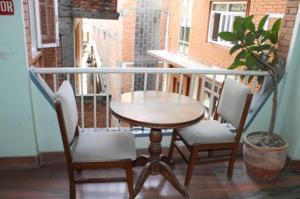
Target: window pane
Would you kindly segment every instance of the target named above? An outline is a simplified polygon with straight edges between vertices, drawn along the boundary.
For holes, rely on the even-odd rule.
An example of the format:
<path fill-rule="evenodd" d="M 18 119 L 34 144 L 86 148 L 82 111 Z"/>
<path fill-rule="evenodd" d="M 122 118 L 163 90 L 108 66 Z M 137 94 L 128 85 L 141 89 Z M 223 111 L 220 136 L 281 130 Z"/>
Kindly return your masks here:
<path fill-rule="evenodd" d="M 182 43 L 180 41 L 179 44 L 179 51 L 180 53 L 184 53 L 184 47 Z"/>
<path fill-rule="evenodd" d="M 212 31 L 212 38 L 210 38 L 214 41 L 217 41 L 218 39 L 218 33 L 219 29 L 220 21 L 221 14 L 217 13 L 216 12 L 213 16 L 213 20 Z"/>
<path fill-rule="evenodd" d="M 238 16 L 232 16 L 231 19 L 231 25 L 229 31 L 233 31 L 233 25 L 237 17 Z"/>
<path fill-rule="evenodd" d="M 222 21 L 220 33 L 221 32 L 227 31 L 225 29 L 225 27 L 227 16 L 226 15 L 222 15 Z"/>
<path fill-rule="evenodd" d="M 229 11 L 236 12 L 245 12 L 246 10 L 246 4 L 230 4 L 229 7 Z"/>
<path fill-rule="evenodd" d="M 213 88 L 212 87 L 212 84 L 206 81 L 205 82 L 205 87 L 209 89 Z"/>
<path fill-rule="evenodd" d="M 227 4 L 213 4 L 213 11 L 227 11 Z"/>
<path fill-rule="evenodd" d="M 29 0 L 28 2 L 29 6 L 29 10 L 30 24 L 31 41 L 32 52 L 34 55 L 37 51 L 37 37 L 36 18 L 35 11 L 34 2 L 33 0 Z"/>
<path fill-rule="evenodd" d="M 226 25 L 226 29 L 224 30 L 229 31 L 230 31 L 231 27 L 230 24 L 231 26 L 231 21 L 233 18 L 233 16 L 228 16 L 227 19 L 228 21 Z"/>
<path fill-rule="evenodd" d="M 211 94 L 206 91 L 205 90 L 204 96 L 204 100 L 203 105 L 208 108 L 209 108 L 210 102 L 210 98 Z"/>
<path fill-rule="evenodd" d="M 185 42 L 189 42 L 190 32 L 190 27 L 186 27 L 185 30 L 186 31 L 185 34 Z"/>
<path fill-rule="evenodd" d="M 182 25 L 180 28 L 180 35 L 179 40 L 183 41 L 184 37 L 184 28 Z"/>
<path fill-rule="evenodd" d="M 189 51 L 189 45 L 188 44 L 184 44 L 184 54 L 187 55 Z"/>
<path fill-rule="evenodd" d="M 55 11 L 55 6 L 54 1 L 39 0 L 40 17 L 40 21 L 42 38 L 42 43 L 55 43 L 56 41 L 56 30 Z"/>
<path fill-rule="evenodd" d="M 214 96 L 213 99 L 212 112 L 214 112 L 216 108 L 218 98 Z"/>

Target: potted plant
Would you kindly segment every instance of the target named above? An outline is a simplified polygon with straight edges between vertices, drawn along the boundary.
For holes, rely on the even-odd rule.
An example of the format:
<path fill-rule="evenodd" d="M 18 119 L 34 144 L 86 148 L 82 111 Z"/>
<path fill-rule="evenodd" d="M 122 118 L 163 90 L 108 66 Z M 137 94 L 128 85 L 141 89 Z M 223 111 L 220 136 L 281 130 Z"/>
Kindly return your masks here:
<path fill-rule="evenodd" d="M 256 28 L 253 20 L 254 16 L 242 17 L 237 17 L 233 25 L 233 32 L 223 32 L 219 33 L 219 37 L 223 40 L 231 42 L 234 44 L 230 50 L 230 54 L 235 54 L 235 59 L 229 69 L 243 68 L 245 70 L 268 71 L 272 80 L 273 97 L 272 100 L 272 111 L 269 129 L 268 132 L 252 132 L 245 137 L 245 142 L 243 146 L 243 154 L 248 174 L 253 178 L 259 181 L 272 181 L 278 176 L 285 164 L 288 146 L 287 142 L 278 135 L 274 133 L 274 129 L 276 117 L 277 107 L 278 83 L 279 75 L 281 75 L 283 66 L 280 63 L 277 53 L 278 49 L 279 32 L 281 25 L 281 18 L 275 21 L 271 29 L 265 31 L 265 25 L 269 15 L 265 15 L 260 21 Z M 257 81 L 261 84 L 262 82 L 262 78 L 258 77 Z M 251 82 L 253 77 L 249 77 L 248 81 Z"/>

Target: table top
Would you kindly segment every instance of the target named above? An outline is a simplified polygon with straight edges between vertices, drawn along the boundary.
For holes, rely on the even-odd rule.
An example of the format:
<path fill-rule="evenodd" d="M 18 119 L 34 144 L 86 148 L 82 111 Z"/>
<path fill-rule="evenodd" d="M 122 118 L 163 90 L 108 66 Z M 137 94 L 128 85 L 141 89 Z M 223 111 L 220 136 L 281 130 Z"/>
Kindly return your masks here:
<path fill-rule="evenodd" d="M 152 128 L 156 129 L 169 128 L 180 128 L 192 125 L 196 123 L 202 119 L 204 115 L 204 108 L 199 101 L 194 100 L 189 97 L 185 96 L 180 96 L 176 93 L 172 93 L 149 91 L 138 91 L 134 92 L 130 92 L 122 94 L 120 99 L 111 101 L 110 106 L 113 115 L 122 121 L 134 125 Z"/>

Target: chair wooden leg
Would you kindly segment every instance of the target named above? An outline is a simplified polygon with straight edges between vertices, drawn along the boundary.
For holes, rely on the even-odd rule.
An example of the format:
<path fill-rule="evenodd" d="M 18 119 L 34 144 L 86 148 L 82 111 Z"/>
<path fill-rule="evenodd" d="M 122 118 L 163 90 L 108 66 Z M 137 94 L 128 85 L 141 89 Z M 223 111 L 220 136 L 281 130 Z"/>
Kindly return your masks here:
<path fill-rule="evenodd" d="M 75 171 L 73 170 L 69 172 L 69 189 L 70 199 L 76 199 L 76 190 L 75 175 Z"/>
<path fill-rule="evenodd" d="M 188 168 L 185 180 L 185 184 L 184 182 L 185 186 L 187 186 L 188 187 L 190 183 L 193 170 L 194 167 L 196 163 L 197 157 L 197 148 L 198 147 L 194 146 L 193 145 L 191 154 L 190 159 L 188 164 Z"/>
<path fill-rule="evenodd" d="M 129 194 L 129 198 L 132 199 L 134 199 L 135 195 L 133 185 L 133 176 L 132 165 L 130 164 L 129 163 L 126 167 L 126 172 L 127 182 Z"/>
<path fill-rule="evenodd" d="M 237 152 L 237 149 L 233 149 L 232 151 L 231 158 L 229 162 L 227 174 L 227 178 L 230 179 L 232 178 L 234 166 L 236 156 Z"/>
<path fill-rule="evenodd" d="M 173 155 L 175 146 L 176 139 L 177 137 L 177 133 L 175 129 L 172 134 L 171 143 L 169 150 L 168 159 L 171 160 L 173 159 Z"/>

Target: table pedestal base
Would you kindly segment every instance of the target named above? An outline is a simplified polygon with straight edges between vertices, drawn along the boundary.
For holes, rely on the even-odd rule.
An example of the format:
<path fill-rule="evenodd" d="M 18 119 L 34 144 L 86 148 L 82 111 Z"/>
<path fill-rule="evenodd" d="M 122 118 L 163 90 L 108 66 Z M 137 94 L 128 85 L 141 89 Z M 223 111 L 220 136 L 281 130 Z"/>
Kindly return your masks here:
<path fill-rule="evenodd" d="M 140 157 L 138 161 L 141 163 L 143 162 L 147 162 L 144 167 L 140 176 L 139 177 L 135 187 L 135 195 L 137 195 L 143 186 L 143 185 L 147 178 L 151 175 L 157 175 L 159 174 L 163 176 L 172 184 L 174 188 L 180 192 L 185 198 L 190 198 L 189 193 L 186 188 L 181 185 L 167 163 L 166 162 L 167 160 L 163 157 L 165 156 L 161 156 L 161 146 L 162 134 L 160 129 L 152 129 L 150 133 L 150 140 L 149 151 L 150 155 L 149 158 L 148 158 L 144 156 Z"/>

